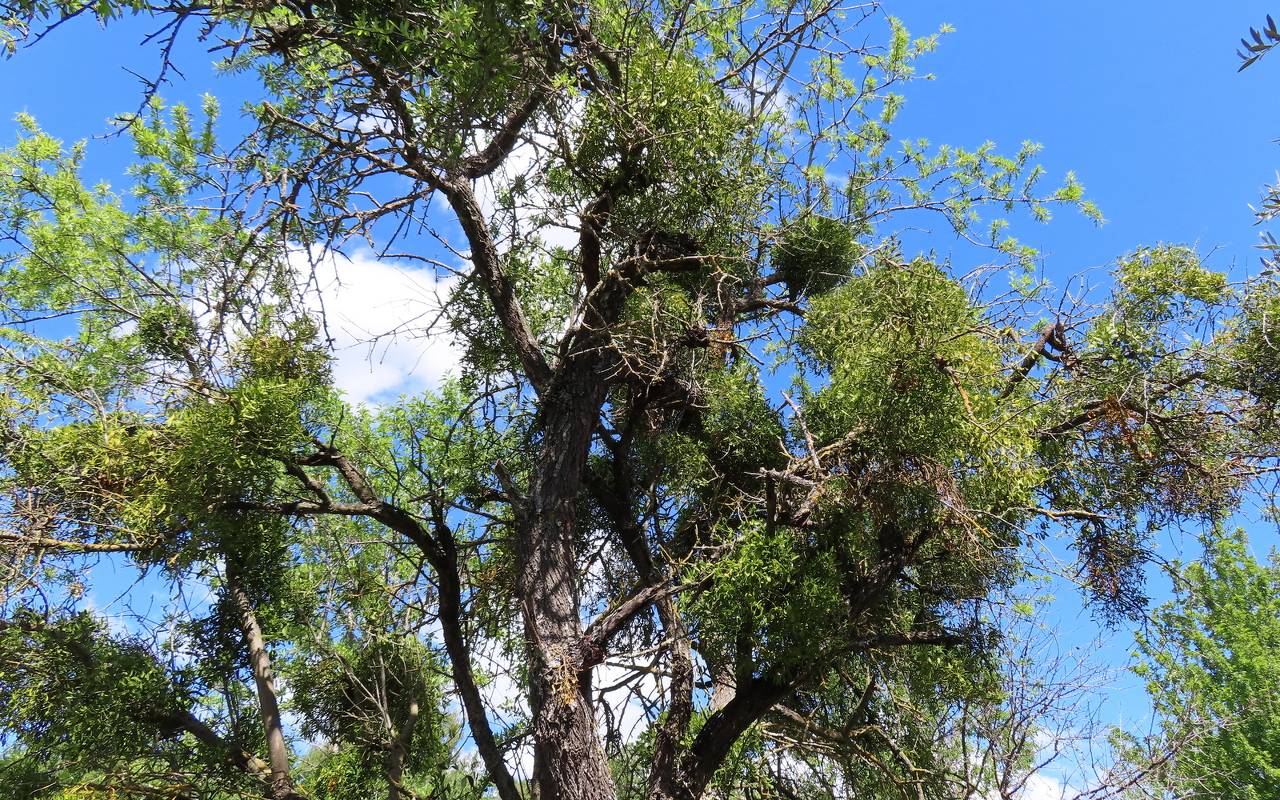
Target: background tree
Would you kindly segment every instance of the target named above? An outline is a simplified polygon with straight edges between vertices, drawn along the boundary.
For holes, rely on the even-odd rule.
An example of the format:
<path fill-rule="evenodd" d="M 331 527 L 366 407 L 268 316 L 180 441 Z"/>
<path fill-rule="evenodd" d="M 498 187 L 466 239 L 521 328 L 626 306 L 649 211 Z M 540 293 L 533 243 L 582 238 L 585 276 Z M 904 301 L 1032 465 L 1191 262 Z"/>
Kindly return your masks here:
<path fill-rule="evenodd" d="M 1250 553 L 1246 536 L 1239 530 L 1206 537 L 1203 559 L 1178 568 L 1174 599 L 1156 610 L 1150 632 L 1139 636 L 1137 674 L 1145 679 L 1164 738 L 1176 738 L 1207 729 L 1192 745 L 1182 748 L 1151 780 L 1151 795 L 1188 798 L 1230 797 L 1257 798 L 1267 797 L 1280 779 L 1280 740 L 1276 739 L 1280 699 L 1277 693 L 1277 655 L 1280 650 L 1280 565 L 1274 556 L 1266 563 L 1258 563 Z"/>
<path fill-rule="evenodd" d="M 788 749 L 821 748 L 821 730 L 890 730 L 852 763 L 865 781 L 919 789 L 921 764 L 892 752 L 921 719 L 902 711 L 928 697 L 932 713 L 988 680 L 993 633 L 982 601 L 1022 578 L 1024 538 L 1051 530 L 1072 536 L 1086 581 L 1108 613 L 1134 612 L 1146 535 L 1167 523 L 1223 514 L 1276 462 L 1276 289 L 1268 279 L 1233 287 L 1184 248 L 1142 249 L 1118 262 L 1111 296 L 1071 308 L 1037 292 L 1024 272 L 1035 257 L 984 210 L 1046 218 L 1053 202 L 1093 210 L 1074 181 L 1042 191 L 1031 145 L 1012 155 L 889 141 L 901 83 L 934 39 L 914 39 L 875 7 L 817 3 L 484 2 L 7 4 L 8 29 L 19 38 L 64 15 L 152 14 L 164 45 L 190 24 L 227 52 L 227 68 L 257 71 L 265 97 L 249 106 L 254 132 L 224 151 L 207 123 L 152 99 L 129 125 L 139 155 L 125 195 L 80 179 L 81 146 L 63 147 L 31 123 L 0 161 L 3 515 L 9 580 L 4 599 L 4 722 L 24 766 L 50 793 L 109 780 L 150 796 L 415 794 L 493 790 L 502 800 L 616 798 L 627 708 L 639 710 L 646 770 L 626 791 L 656 799 L 743 794 L 748 764 L 778 762 L 768 726 L 792 731 Z M 312 288 L 316 270 L 360 246 L 455 278 L 436 320 L 464 351 L 458 376 L 438 391 L 373 408 L 352 407 L 332 387 L 330 342 Z M 181 589 L 209 593 L 137 642 L 75 612 L 84 555 L 117 551 Z M 924 212 L 1005 258 L 1015 290 L 1003 290 L 1001 268 L 966 269 L 904 251 L 893 226 Z M 459 775 L 445 692 L 462 714 L 484 778 Z M 484 689 L 504 671 L 514 695 L 497 701 Z M 298 733 L 327 739 L 304 762 Z M 878 24 L 885 44 L 866 45 L 860 26 Z"/>

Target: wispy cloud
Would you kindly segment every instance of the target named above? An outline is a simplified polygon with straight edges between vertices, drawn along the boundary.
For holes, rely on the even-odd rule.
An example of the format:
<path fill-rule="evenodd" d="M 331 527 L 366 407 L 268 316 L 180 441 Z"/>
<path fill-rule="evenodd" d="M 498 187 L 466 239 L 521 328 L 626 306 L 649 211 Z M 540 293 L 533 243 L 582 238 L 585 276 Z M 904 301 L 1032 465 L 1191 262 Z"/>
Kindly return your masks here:
<path fill-rule="evenodd" d="M 333 373 L 336 386 L 353 402 L 374 403 L 402 394 L 414 394 L 436 386 L 456 368 L 460 354 L 440 313 L 457 279 L 451 276 L 440 278 L 432 271 L 359 253 L 348 257 L 328 254 L 312 265 L 301 251 L 295 257 L 295 269 L 308 278 L 307 304 L 323 321 L 325 334 L 330 338 L 334 354 Z"/>

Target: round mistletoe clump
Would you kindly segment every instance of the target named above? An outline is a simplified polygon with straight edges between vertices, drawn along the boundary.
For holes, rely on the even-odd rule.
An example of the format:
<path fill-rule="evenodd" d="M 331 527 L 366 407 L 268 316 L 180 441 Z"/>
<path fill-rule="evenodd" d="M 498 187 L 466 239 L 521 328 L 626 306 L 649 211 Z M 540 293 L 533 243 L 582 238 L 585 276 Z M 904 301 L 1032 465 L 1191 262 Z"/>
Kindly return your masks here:
<path fill-rule="evenodd" d="M 773 255 L 773 267 L 787 287 L 789 296 L 793 300 L 830 291 L 848 277 L 856 258 L 858 245 L 848 224 L 841 220 L 821 215 L 810 215 L 791 224 L 784 229 Z"/>

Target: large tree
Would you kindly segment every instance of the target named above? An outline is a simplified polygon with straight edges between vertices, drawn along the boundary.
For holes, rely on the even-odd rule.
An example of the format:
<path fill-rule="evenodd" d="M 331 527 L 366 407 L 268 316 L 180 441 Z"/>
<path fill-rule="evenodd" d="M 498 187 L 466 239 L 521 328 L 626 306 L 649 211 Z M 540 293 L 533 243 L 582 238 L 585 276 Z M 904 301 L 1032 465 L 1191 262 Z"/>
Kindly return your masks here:
<path fill-rule="evenodd" d="M 14 42 L 67 15 L 151 14 L 165 60 L 188 27 L 225 51 L 228 69 L 257 72 L 265 97 L 247 106 L 253 131 L 223 150 L 207 124 L 150 98 L 128 127 L 138 150 L 127 193 L 81 179 L 82 146 L 64 147 L 30 122 L 1 160 L 0 506 L 5 575 L 0 641 L 0 723 L 11 739 L 9 775 L 33 792 L 109 784 L 141 796 L 456 796 L 492 789 L 500 799 L 695 798 L 770 783 L 762 768 L 838 732 L 845 772 L 831 792 L 864 786 L 922 797 L 935 772 L 922 714 L 991 689 L 991 632 L 981 601 L 1024 576 L 1024 538 L 1049 531 L 1074 541 L 1083 578 L 1109 613 L 1134 610 L 1146 532 L 1175 520 L 1209 518 L 1236 503 L 1275 463 L 1279 294 L 1268 280 L 1233 287 L 1184 248 L 1142 249 L 1118 262 L 1113 289 L 1093 306 L 1062 303 L 1028 278 L 1034 255 L 985 212 L 1047 218 L 1052 203 L 1089 207 L 1075 181 L 1041 191 L 1032 146 L 1013 154 L 890 143 L 899 84 L 934 40 L 913 40 L 873 4 L 465 0 L 452 3 L 6 3 Z M 450 295 L 407 334 L 452 336 L 462 353 L 455 377 L 436 391 L 365 408 L 333 389 L 332 348 L 314 275 L 354 252 L 436 271 Z M 113 632 L 82 607 L 84 559 L 114 553 L 195 598 L 186 606 Z M 929 221 L 988 251 L 977 266 L 909 253 L 895 233 Z"/>

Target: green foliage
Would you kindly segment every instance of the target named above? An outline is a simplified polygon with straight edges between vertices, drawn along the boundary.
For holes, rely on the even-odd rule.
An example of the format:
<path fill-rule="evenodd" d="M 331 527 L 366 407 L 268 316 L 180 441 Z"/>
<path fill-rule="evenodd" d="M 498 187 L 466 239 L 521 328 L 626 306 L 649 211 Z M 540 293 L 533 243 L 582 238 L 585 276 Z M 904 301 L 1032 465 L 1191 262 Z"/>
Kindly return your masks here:
<path fill-rule="evenodd" d="M 826 647 L 838 658 L 844 644 L 869 635 L 865 627 L 872 618 L 892 629 L 909 630 L 940 600 L 979 596 L 993 583 L 1006 580 L 1013 546 L 1012 530 L 1040 477 L 1031 460 L 1035 442 L 1014 426 L 1000 426 L 996 395 L 1000 350 L 978 334 L 978 312 L 962 288 L 931 264 L 920 262 L 904 265 L 884 263 L 811 303 L 800 344 L 824 382 L 807 391 L 792 439 L 819 448 L 806 456 L 839 470 L 841 477 L 824 489 L 804 530 L 762 522 L 738 522 L 723 532 L 729 555 L 693 573 L 713 582 L 695 606 L 704 644 L 718 644 L 722 657 L 786 670 L 819 662 Z M 908 551 L 928 592 L 894 591 L 882 586 L 873 598 L 863 595 Z M 729 432 L 712 431 L 711 442 L 733 441 Z M 735 397 L 721 389 L 712 410 Z M 740 652 L 743 641 L 751 643 L 751 652 Z M 944 477 L 954 469 L 963 478 Z M 740 422 L 731 427 L 754 430 Z"/>
<path fill-rule="evenodd" d="M 738 654 L 749 665 L 756 662 L 791 670 L 815 656 L 842 615 L 839 574 L 830 554 L 812 553 L 796 532 L 781 528 L 770 531 L 757 525 L 745 525 L 733 532 L 736 540 L 731 556 L 716 563 L 709 578 L 713 578 L 712 588 L 701 595 L 691 612 L 703 621 L 697 630 L 711 652 L 730 659 L 740 640 L 750 642 L 751 652 Z"/>
<path fill-rule="evenodd" d="M 153 555 L 171 566 L 190 563 L 174 533 L 205 527 L 245 537 L 243 522 L 234 516 L 209 519 L 208 508 L 267 498 L 280 475 L 279 457 L 307 445 L 329 407 L 327 356 L 318 349 L 315 322 L 250 298 L 264 276 L 278 275 L 270 258 L 227 218 L 185 208 L 190 194 L 207 186 L 214 104 L 209 102 L 203 131 L 196 131 L 187 112 L 179 107 L 166 114 L 160 105 L 131 128 L 139 158 L 130 206 L 104 186 L 86 188 L 78 177 L 82 146 L 67 151 L 27 120 L 17 146 L 0 156 L 0 203 L 15 250 L 0 261 L 0 281 L 9 311 L 20 323 L 1 332 L 0 361 L 13 388 L 6 411 L 14 445 L 8 454 L 16 485 L 44 482 L 67 517 L 114 540 L 167 543 Z M 21 321 L 33 315 L 74 314 L 79 321 L 73 341 L 41 337 Z M 224 294 L 217 314 L 198 321 L 193 312 L 214 276 L 237 281 L 243 294 Z M 230 364 L 213 385 L 209 372 L 220 359 Z M 136 402 L 143 386 L 155 394 L 149 408 Z M 247 538 L 257 541 L 265 523 L 258 519 Z M 150 274 L 137 266 L 144 258 L 156 262 Z M 163 390 L 164 384 L 196 391 Z M 50 415 L 66 424 L 48 426 Z"/>
<path fill-rule="evenodd" d="M 0 757 L 0 793 L 10 797 L 38 798 L 42 790 L 48 789 L 53 782 L 48 774 L 44 772 L 36 761 L 20 751 L 10 751 Z"/>
<path fill-rule="evenodd" d="M 186 684 L 191 674 L 170 675 L 141 641 L 109 637 L 99 621 L 84 613 L 50 624 L 29 613 L 5 622 L 0 631 L 0 725 L 24 744 L 0 770 L 0 784 L 25 781 L 32 793 L 13 796 L 49 798 L 75 798 L 81 787 L 92 796 L 95 786 L 137 786 L 139 795 L 149 791 L 161 797 L 181 795 L 181 789 L 162 777 L 192 771 L 205 772 L 210 786 L 221 784 L 230 791 L 252 785 L 230 768 L 221 752 L 206 750 L 183 735 L 179 717 L 188 711 L 193 699 Z"/>
<path fill-rule="evenodd" d="M 763 391 L 759 372 L 747 363 L 722 369 L 713 368 L 702 378 L 706 407 L 701 415 L 702 431 L 712 462 L 733 472 L 742 472 L 752 468 L 780 466 L 783 459 L 783 429 L 778 414 L 770 405 Z"/>
<path fill-rule="evenodd" d="M 1005 424 L 999 398 L 1001 350 L 981 332 L 980 312 L 961 286 L 924 260 L 899 265 L 889 260 L 814 303 L 801 336 L 801 349 L 826 381 L 807 391 L 804 416 L 819 446 L 838 446 L 853 460 L 899 464 L 911 470 L 925 464 L 964 465 L 956 489 L 971 508 L 983 508 L 998 515 L 1029 502 L 1030 492 L 1042 477 L 1030 462 L 1034 444 L 1025 427 Z"/>
<path fill-rule="evenodd" d="M 1243 388 L 1258 399 L 1259 424 L 1266 430 L 1275 425 L 1277 408 L 1280 403 L 1280 290 L 1277 290 L 1275 276 L 1261 278 L 1248 286 L 1241 299 L 1241 313 L 1233 332 L 1234 350 L 1231 355 L 1239 371 L 1239 380 Z"/>
<path fill-rule="evenodd" d="M 1167 335 L 1174 332 L 1188 332 L 1231 298 L 1225 275 L 1211 271 L 1201 265 L 1198 254 L 1188 248 L 1167 246 L 1142 249 L 1121 259 L 1113 274 L 1116 280 L 1109 318 L 1093 326 L 1090 332 L 1090 344 L 1111 350 L 1109 354 L 1118 366 L 1136 369 L 1152 364 L 1169 354 L 1167 349 L 1179 346 Z"/>
<path fill-rule="evenodd" d="M 806 295 L 816 295 L 832 290 L 849 276 L 858 257 L 858 248 L 848 224 L 843 221 L 819 215 L 804 216 L 799 222 L 785 227 L 773 256 L 773 266 L 793 299 Z"/>
<path fill-rule="evenodd" d="M 1064 355 L 1078 380 L 1061 388 L 1060 400 L 1081 410 L 1074 419 L 1085 434 L 1079 438 L 1045 437 L 1038 451 L 1048 470 L 1047 494 L 1057 507 L 1085 509 L 1104 517 L 1082 526 L 1076 543 L 1096 591 L 1103 596 L 1141 598 L 1139 567 L 1148 533 L 1183 518 L 1209 523 L 1233 503 L 1242 487 L 1232 471 L 1230 454 L 1240 447 L 1272 448 L 1266 420 L 1267 368 L 1258 361 L 1267 346 L 1256 337 L 1259 304 L 1270 304 L 1274 288 L 1256 284 L 1242 296 L 1221 274 L 1208 270 L 1193 251 L 1184 247 L 1164 246 L 1140 250 L 1118 261 L 1112 298 L 1095 318 L 1080 346 Z M 1215 403 L 1239 407 L 1238 392 L 1254 387 L 1238 424 L 1224 415 L 1194 411 Z M 1076 462 L 1070 473 L 1052 465 Z"/>
<path fill-rule="evenodd" d="M 126 643 L 92 641 L 102 633 L 88 615 L 81 615 L 48 629 L 33 618 L 7 623 L 3 631 L 3 671 L 0 676 L 4 699 L 0 711 L 6 728 L 19 732 L 30 742 L 67 747 L 67 752 L 115 752 L 121 748 L 141 755 L 154 735 L 148 728 L 148 715 L 160 719 L 178 707 L 181 698 L 172 696 L 170 684 L 154 662 L 139 646 Z M 79 707 L 70 713 L 66 703 L 76 703 Z"/>
<path fill-rule="evenodd" d="M 463 365 L 468 373 L 475 376 L 490 375 L 517 368 L 518 356 L 503 334 L 499 323 L 487 311 L 488 300 L 483 286 L 475 281 L 463 281 L 451 291 L 444 308 L 450 332 L 464 347 Z M 549 342 L 559 333 L 570 311 L 572 272 L 573 264 L 564 252 L 556 252 L 546 255 L 531 251 L 511 251 L 505 255 L 506 268 L 510 270 L 522 296 L 530 298 L 530 327 L 538 341 Z"/>
<path fill-rule="evenodd" d="M 974 379 L 987 381 L 999 354 L 975 333 L 977 315 L 963 289 L 936 267 L 923 261 L 904 265 L 884 262 L 851 281 L 841 290 L 815 301 L 807 317 L 801 345 L 814 367 L 828 374 L 830 379 L 806 400 L 808 421 L 818 441 L 826 445 L 859 428 L 865 428 L 867 445 L 889 459 L 914 454 L 946 461 L 965 450 L 965 439 L 975 434 L 969 416 L 985 409 L 966 407 L 981 399 L 981 385 L 968 386 Z"/>
<path fill-rule="evenodd" d="M 427 744 L 413 747 L 410 767 L 416 771 L 428 766 L 438 770 L 442 755 L 441 732 L 429 728 L 436 723 L 441 701 L 438 679 L 439 668 L 421 643 L 409 639 L 390 641 L 371 633 L 368 638 L 338 643 L 317 659 L 294 667 L 290 682 L 298 696 L 297 707 L 304 716 L 303 734 L 312 740 L 341 741 L 364 746 L 368 756 L 379 756 L 386 735 L 381 703 L 389 704 L 393 715 L 390 722 L 397 730 L 403 727 L 412 706 L 426 708 L 428 717 L 421 728 L 415 728 L 414 735 Z"/>
<path fill-rule="evenodd" d="M 1251 800 L 1269 797 L 1280 780 L 1280 600 L 1280 563 L 1274 555 L 1267 563 L 1258 563 L 1249 552 L 1248 540 L 1243 531 L 1218 531 L 1204 539 L 1204 557 L 1176 569 L 1175 599 L 1156 610 L 1151 630 L 1139 636 L 1136 672 L 1146 683 L 1164 739 L 1176 744 L 1176 758 L 1159 777 L 1163 789 L 1187 798 L 1233 797 Z"/>
<path fill-rule="evenodd" d="M 456 732 L 440 727 L 448 722 L 439 685 L 440 668 L 422 644 L 410 639 L 394 641 L 381 638 L 338 643 L 321 651 L 324 655 L 293 665 L 289 683 L 297 699 L 294 705 L 303 720 L 301 732 L 311 740 L 342 743 L 337 749 L 322 748 L 312 759 L 304 780 L 317 798 L 340 798 L 377 793 L 385 783 L 385 762 L 393 745 L 392 731 L 411 731 L 401 744 L 405 752 L 403 767 L 406 775 L 443 776 L 450 766 Z"/>

